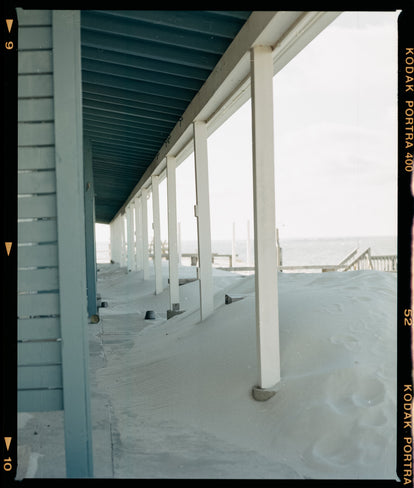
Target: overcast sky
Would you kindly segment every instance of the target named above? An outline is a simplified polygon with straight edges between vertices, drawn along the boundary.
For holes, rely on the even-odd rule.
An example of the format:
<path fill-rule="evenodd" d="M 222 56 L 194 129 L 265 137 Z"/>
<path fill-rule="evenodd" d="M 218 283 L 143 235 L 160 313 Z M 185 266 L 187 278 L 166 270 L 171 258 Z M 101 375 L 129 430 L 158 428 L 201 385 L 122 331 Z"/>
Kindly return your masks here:
<path fill-rule="evenodd" d="M 274 77 L 276 221 L 281 239 L 315 237 L 346 237 L 397 234 L 397 14 L 392 12 L 347 12 L 342 14 Z M 210 137 L 208 143 L 212 239 L 231 239 L 233 220 L 236 224 L 236 237 L 245 240 L 248 220 L 253 234 L 251 120 L 250 100 L 238 112 Z M 182 240 L 196 240 L 196 224 L 193 208 L 195 201 L 193 155 L 177 168 L 178 219 L 181 223 Z M 162 240 L 167 239 L 166 210 L 166 181 L 160 184 L 162 224 Z"/>

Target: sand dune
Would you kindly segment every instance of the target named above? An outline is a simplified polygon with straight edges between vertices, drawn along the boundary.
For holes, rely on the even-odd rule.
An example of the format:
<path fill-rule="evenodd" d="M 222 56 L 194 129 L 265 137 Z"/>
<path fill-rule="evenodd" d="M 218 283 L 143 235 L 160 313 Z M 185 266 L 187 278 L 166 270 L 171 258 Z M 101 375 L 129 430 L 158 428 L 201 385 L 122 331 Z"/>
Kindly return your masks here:
<path fill-rule="evenodd" d="M 396 425 L 396 274 L 371 271 L 313 274 L 279 274 L 281 365 L 282 379 L 279 392 L 267 402 L 257 402 L 251 398 L 251 389 L 256 381 L 256 350 L 253 276 L 247 277 L 215 270 L 216 313 L 203 322 L 199 322 L 197 281 L 180 286 L 181 303 L 186 312 L 167 321 L 168 289 L 155 297 L 153 280 L 144 283 L 140 272 L 126 273 L 115 265 L 100 265 L 98 290 L 110 306 L 101 310 L 101 323 L 90 326 L 91 341 L 101 358 L 92 362 L 92 390 L 102 396 L 110 407 L 113 436 L 113 476 L 121 478 L 324 478 L 395 479 Z M 224 305 L 225 292 L 245 296 L 242 300 Z M 180 268 L 180 277 L 194 276 L 195 268 Z M 144 320 L 145 310 L 155 310 L 157 319 L 152 321 Z M 167 269 L 164 265 L 166 285 Z"/>

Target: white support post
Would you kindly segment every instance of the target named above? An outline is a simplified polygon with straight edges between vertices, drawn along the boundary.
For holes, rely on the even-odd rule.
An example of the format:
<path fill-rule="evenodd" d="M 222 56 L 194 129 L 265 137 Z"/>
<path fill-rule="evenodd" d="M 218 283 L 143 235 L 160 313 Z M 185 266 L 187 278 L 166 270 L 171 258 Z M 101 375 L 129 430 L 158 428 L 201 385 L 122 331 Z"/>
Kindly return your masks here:
<path fill-rule="evenodd" d="M 235 222 L 233 222 L 232 233 L 232 261 L 231 266 L 234 267 L 236 262 L 236 226 Z"/>
<path fill-rule="evenodd" d="M 110 260 L 115 262 L 116 260 L 115 240 L 115 231 L 114 222 L 113 220 L 110 224 Z"/>
<path fill-rule="evenodd" d="M 122 214 L 120 218 L 120 223 L 121 243 L 121 267 L 125 267 L 127 265 L 126 260 L 125 243 L 126 239 L 125 234 L 125 214 Z"/>
<path fill-rule="evenodd" d="M 127 229 L 127 267 L 128 271 L 132 271 L 133 267 L 133 251 L 134 247 L 133 236 L 133 225 L 134 227 L 133 218 L 133 214 L 131 205 L 128 205 L 126 209 Z"/>
<path fill-rule="evenodd" d="M 143 274 L 144 280 L 149 280 L 149 259 L 148 244 L 149 246 L 148 239 L 148 214 L 147 205 L 148 191 L 146 188 L 142 188 L 142 229 L 143 263 Z"/>
<path fill-rule="evenodd" d="M 247 229 L 246 248 L 246 257 L 247 265 L 250 266 L 252 265 L 251 252 L 251 243 L 250 226 L 250 222 L 248 219 L 247 224 Z"/>
<path fill-rule="evenodd" d="M 178 268 L 178 243 L 177 220 L 176 187 L 176 161 L 175 157 L 167 156 L 167 197 L 168 219 L 168 242 L 169 264 L 169 288 L 170 308 L 171 312 L 178 311 L 180 308 L 179 285 Z"/>
<path fill-rule="evenodd" d="M 121 228 L 121 224 L 122 216 L 121 216 L 119 217 L 118 217 L 115 223 L 115 233 L 117 258 L 117 262 L 122 266 L 122 241 Z"/>
<path fill-rule="evenodd" d="M 208 159 L 207 148 L 207 136 L 206 123 L 203 121 L 193 121 L 194 137 L 194 149 L 196 192 L 196 210 L 198 237 L 198 247 L 199 263 L 198 276 L 200 283 L 200 306 L 201 320 L 203 320 L 214 312 L 214 289 L 212 271 L 211 234 L 209 197 Z"/>
<path fill-rule="evenodd" d="M 275 203 L 273 105 L 272 80 L 273 76 L 272 48 L 267 46 L 256 46 L 251 49 L 251 70 L 253 166 L 254 230 L 256 306 L 256 320 L 258 363 L 258 383 L 257 388 L 253 388 L 253 395 L 258 400 L 262 400 L 272 397 L 275 391 L 268 390 L 275 387 L 280 381 L 279 313 L 278 308 L 278 283 L 275 220 Z"/>
<path fill-rule="evenodd" d="M 276 238 L 277 256 L 278 270 L 279 272 L 281 265 L 282 267 L 282 251 L 280 246 L 279 237 L 279 230 L 280 229 L 276 228 Z"/>
<path fill-rule="evenodd" d="M 178 234 L 177 238 L 178 242 L 177 241 L 178 249 L 177 251 L 178 255 L 178 261 L 179 265 L 181 265 L 182 259 L 182 247 L 181 226 L 181 222 L 178 222 Z"/>
<path fill-rule="evenodd" d="M 141 203 L 142 197 L 137 197 L 135 200 L 135 231 L 136 229 L 135 236 L 136 245 L 135 264 L 135 269 L 139 271 L 143 269 L 142 260 L 143 257 L 142 252 L 142 201 Z"/>
<path fill-rule="evenodd" d="M 163 289 L 162 269 L 162 265 L 160 226 L 160 215 L 159 192 L 159 177 L 154 175 L 151 176 L 152 192 L 153 216 L 154 242 L 154 260 L 155 282 L 155 293 L 158 294 L 162 293 Z"/>

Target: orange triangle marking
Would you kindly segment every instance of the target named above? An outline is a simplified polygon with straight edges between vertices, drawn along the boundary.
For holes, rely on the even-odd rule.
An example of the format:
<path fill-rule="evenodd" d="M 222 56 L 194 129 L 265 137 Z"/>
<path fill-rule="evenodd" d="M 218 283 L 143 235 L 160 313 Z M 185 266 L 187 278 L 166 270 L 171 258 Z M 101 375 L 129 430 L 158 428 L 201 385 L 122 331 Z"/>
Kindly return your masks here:
<path fill-rule="evenodd" d="M 9 34 L 11 31 L 12 26 L 13 22 L 13 19 L 6 19 L 6 22 Z"/>
<path fill-rule="evenodd" d="M 12 438 L 13 437 L 4 437 L 5 442 L 7 451 L 9 450 Z"/>
<path fill-rule="evenodd" d="M 6 249 L 8 257 L 10 254 L 11 249 L 12 245 L 12 242 L 5 242 Z"/>

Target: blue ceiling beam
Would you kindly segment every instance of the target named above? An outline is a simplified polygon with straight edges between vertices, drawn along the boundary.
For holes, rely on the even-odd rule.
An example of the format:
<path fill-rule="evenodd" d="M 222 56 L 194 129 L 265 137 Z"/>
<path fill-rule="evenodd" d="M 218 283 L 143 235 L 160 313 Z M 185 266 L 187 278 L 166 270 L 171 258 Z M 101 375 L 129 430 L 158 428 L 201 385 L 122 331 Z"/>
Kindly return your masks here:
<path fill-rule="evenodd" d="M 243 12 L 243 19 L 236 18 L 242 22 L 235 22 L 233 18 L 227 18 L 217 15 L 217 12 L 211 11 L 183 10 L 150 10 L 124 11 L 110 11 L 111 16 L 126 17 L 153 23 L 155 28 L 158 26 L 167 26 L 179 28 L 185 30 L 193 31 L 215 36 L 227 38 L 231 41 L 238 32 L 243 21 L 250 15 L 250 11 Z"/>
<path fill-rule="evenodd" d="M 136 40 L 137 39 L 153 42 L 170 47 L 179 48 L 220 55 L 225 51 L 231 41 L 228 38 L 224 38 L 220 36 L 187 30 L 185 37 L 180 28 L 163 25 L 159 25 L 155 26 L 151 23 L 137 19 L 132 19 L 128 17 L 120 18 L 105 12 L 96 12 L 84 11 L 82 17 L 82 30 L 92 30 L 118 36 Z"/>
<path fill-rule="evenodd" d="M 220 58 L 220 54 L 213 54 L 170 45 L 127 37 L 122 37 L 115 34 L 100 32 L 82 28 L 81 33 L 81 40 L 82 46 L 100 48 L 117 52 L 140 56 L 176 64 L 181 65 L 205 69 L 212 70 Z"/>
<path fill-rule="evenodd" d="M 93 109 L 85 107 L 83 111 L 84 114 L 95 115 L 99 115 L 102 117 L 106 117 L 110 119 L 121 120 L 121 121 L 141 123 L 145 124 L 149 129 L 153 128 L 155 130 L 159 129 L 164 130 L 164 129 L 169 130 L 174 126 L 174 123 L 158 122 L 153 122 L 150 118 L 146 117 L 142 117 L 138 114 L 134 115 L 127 115 L 115 114 L 113 113 L 109 114 L 106 112 Z"/>
<path fill-rule="evenodd" d="M 98 167 L 98 165 L 108 166 L 108 167 L 112 166 L 119 167 L 118 165 L 120 160 L 119 158 L 112 158 L 108 155 L 101 155 L 103 156 L 94 157 L 94 161 L 95 167 Z M 145 165 L 143 164 L 140 165 L 136 164 L 131 164 L 130 160 L 127 161 L 129 162 L 123 163 L 122 167 L 134 169 L 145 169 Z"/>
<path fill-rule="evenodd" d="M 234 22 L 234 19 L 237 19 L 245 21 L 249 15 L 250 15 L 251 11 L 237 11 L 233 10 L 229 11 L 220 10 L 216 11 L 205 11 L 205 13 L 210 14 L 214 14 L 220 16 L 226 17 L 230 19 Z"/>
<path fill-rule="evenodd" d="M 82 88 L 84 94 L 98 94 L 110 98 L 114 98 L 120 100 L 130 101 L 149 104 L 155 106 L 160 106 L 164 109 L 167 108 L 180 110 L 182 113 L 188 105 L 187 101 L 169 99 L 169 98 L 157 96 L 156 97 L 131 90 L 127 90 L 122 88 L 117 88 L 107 87 L 103 85 L 96 85 L 83 81 Z"/>
<path fill-rule="evenodd" d="M 108 151 L 107 154 L 96 155 L 93 159 L 94 168 L 98 169 L 101 163 L 105 163 L 117 165 L 122 164 L 122 168 L 125 164 L 126 167 L 135 167 L 139 169 L 145 168 L 147 163 L 146 159 L 136 158 L 133 159 L 129 157 L 124 158 L 122 155 L 112 155 Z M 134 164 L 130 163 L 134 160 Z"/>
<path fill-rule="evenodd" d="M 130 127 L 122 123 L 117 124 L 113 123 L 107 119 L 104 120 L 100 119 L 95 119 L 91 120 L 84 115 L 84 127 L 90 128 L 97 127 L 95 128 L 112 129 L 116 133 L 123 132 L 127 134 L 137 134 L 139 138 L 145 138 L 145 139 L 161 146 L 164 142 L 166 138 L 145 130 L 142 130 L 136 127 Z"/>
<path fill-rule="evenodd" d="M 153 154 L 155 157 L 156 152 L 152 149 L 144 148 L 136 144 L 133 144 L 129 142 L 127 144 L 121 139 L 110 139 L 104 136 L 98 136 L 94 135 L 90 137 L 92 142 L 100 142 L 103 146 L 114 147 L 119 147 L 122 153 L 125 149 L 126 154 L 130 148 L 139 151 L 140 154 L 144 155 L 148 155 L 149 158 Z"/>
<path fill-rule="evenodd" d="M 103 124 L 94 122 L 96 123 L 90 124 L 87 123 L 83 126 L 88 130 L 97 130 L 104 134 L 108 133 L 116 135 L 122 135 L 124 134 L 139 141 L 155 144 L 161 145 L 164 143 L 164 139 L 160 138 L 146 136 L 136 130 L 121 128 L 112 124 Z"/>
<path fill-rule="evenodd" d="M 195 80 L 202 82 L 209 76 L 210 71 L 203 68 L 197 68 L 193 66 L 186 66 L 150 58 L 119 52 L 98 48 L 82 46 L 82 60 L 89 59 L 111 63 L 127 67 L 150 71 L 150 72 L 159 73 Z"/>
<path fill-rule="evenodd" d="M 136 178 L 140 177 L 143 172 L 138 169 L 133 169 L 135 170 L 127 169 L 120 173 L 119 168 L 115 168 L 106 167 L 102 165 L 99 169 L 99 172 L 101 176 L 105 175 L 109 176 L 109 175 L 113 178 L 112 185 L 118 177 L 122 181 L 124 181 L 129 183 L 133 183 Z"/>
<path fill-rule="evenodd" d="M 159 72 L 125 66 L 107 61 L 105 61 L 83 58 L 82 61 L 82 70 L 105 74 L 113 75 L 137 81 L 141 81 L 174 87 L 187 89 L 197 92 L 203 83 L 203 80 L 198 80 L 193 78 L 176 76 L 175 75 L 160 73 Z"/>
<path fill-rule="evenodd" d="M 152 111 L 110 103 L 98 101 L 93 101 L 85 99 L 83 103 L 84 108 L 92 109 L 98 111 L 110 112 L 113 114 L 127 115 L 149 119 L 166 123 L 166 126 L 174 125 L 177 121 L 179 117 L 163 113 L 159 113 Z"/>
<path fill-rule="evenodd" d="M 118 128 L 128 128 L 133 130 L 138 131 L 144 135 L 152 136 L 158 138 L 162 138 L 163 142 L 169 134 L 169 128 L 163 128 L 161 129 L 157 127 L 156 128 L 150 127 L 146 124 L 139 121 L 133 120 L 133 121 L 121 119 L 116 119 L 112 118 L 104 112 L 96 113 L 88 113 L 88 109 L 83 111 L 83 120 L 87 123 L 92 124 L 96 122 L 98 123 L 109 124 L 117 127 Z"/>
<path fill-rule="evenodd" d="M 84 82 L 99 85 L 107 86 L 118 89 L 124 89 L 132 91 L 137 91 L 149 95 L 172 99 L 180 100 L 188 102 L 193 98 L 197 91 L 177 87 L 176 88 L 164 85 L 125 78 L 119 76 L 93 72 L 94 71 L 82 70 L 82 77 Z"/>
<path fill-rule="evenodd" d="M 177 120 L 181 116 L 181 112 L 174 109 L 165 108 L 161 107 L 157 110 L 156 106 L 150 104 L 138 102 L 129 102 L 124 100 L 118 99 L 111 97 L 107 97 L 103 95 L 85 93 L 83 99 L 89 102 L 97 102 L 113 104 L 115 106 L 131 108 L 138 110 L 145 110 L 172 116 Z"/>
<path fill-rule="evenodd" d="M 140 150 L 146 149 L 152 152 L 155 145 L 145 141 L 145 139 L 139 139 L 130 135 L 120 133 L 116 134 L 110 131 L 105 131 L 97 129 L 92 128 L 88 128 L 84 130 L 85 134 L 96 141 L 102 138 L 104 138 L 109 141 L 114 140 L 120 142 L 124 142 L 129 145 L 134 144 L 140 148 Z"/>

